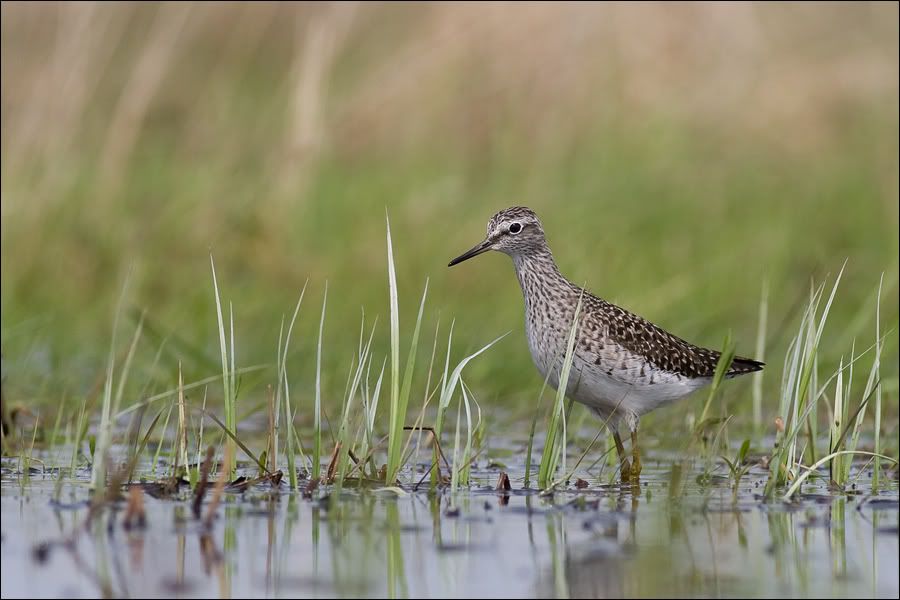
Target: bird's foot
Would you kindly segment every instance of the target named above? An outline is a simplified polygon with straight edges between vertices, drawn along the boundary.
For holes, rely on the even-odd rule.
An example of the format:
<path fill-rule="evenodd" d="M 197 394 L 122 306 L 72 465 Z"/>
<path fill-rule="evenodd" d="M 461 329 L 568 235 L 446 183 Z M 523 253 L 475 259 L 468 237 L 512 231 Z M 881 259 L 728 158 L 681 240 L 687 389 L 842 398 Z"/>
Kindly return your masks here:
<path fill-rule="evenodd" d="M 623 459 L 621 462 L 620 469 L 621 483 L 630 483 L 632 480 L 633 474 L 631 466 L 627 459 Z"/>

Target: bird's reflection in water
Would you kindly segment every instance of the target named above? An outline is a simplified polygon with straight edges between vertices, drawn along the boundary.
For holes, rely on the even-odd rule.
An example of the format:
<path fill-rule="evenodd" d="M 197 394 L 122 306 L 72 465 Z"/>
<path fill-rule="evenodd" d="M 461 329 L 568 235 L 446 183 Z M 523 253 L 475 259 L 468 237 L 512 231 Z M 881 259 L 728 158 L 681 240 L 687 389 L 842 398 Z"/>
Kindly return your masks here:
<path fill-rule="evenodd" d="M 590 514 L 563 512 L 547 516 L 547 536 L 551 555 L 550 564 L 539 573 L 536 582 L 536 597 L 577 598 L 611 598 L 622 597 L 626 591 L 625 573 L 629 550 L 634 545 L 636 517 L 640 502 L 640 491 L 639 487 L 623 486 L 618 493 L 608 498 L 610 511 Z M 567 532 L 574 526 L 591 531 L 589 539 L 576 542 L 567 542 Z"/>

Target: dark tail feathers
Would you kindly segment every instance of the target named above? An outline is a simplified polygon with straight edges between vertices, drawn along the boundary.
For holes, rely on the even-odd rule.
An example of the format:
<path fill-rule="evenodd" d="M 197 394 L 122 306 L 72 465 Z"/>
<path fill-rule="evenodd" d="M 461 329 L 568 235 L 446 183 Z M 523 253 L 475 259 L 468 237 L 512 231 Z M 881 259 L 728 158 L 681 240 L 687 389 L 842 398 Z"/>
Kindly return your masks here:
<path fill-rule="evenodd" d="M 735 357 L 732 362 L 726 375 L 732 377 L 750 373 L 760 371 L 764 368 L 765 363 L 751 359 L 740 357 Z"/>

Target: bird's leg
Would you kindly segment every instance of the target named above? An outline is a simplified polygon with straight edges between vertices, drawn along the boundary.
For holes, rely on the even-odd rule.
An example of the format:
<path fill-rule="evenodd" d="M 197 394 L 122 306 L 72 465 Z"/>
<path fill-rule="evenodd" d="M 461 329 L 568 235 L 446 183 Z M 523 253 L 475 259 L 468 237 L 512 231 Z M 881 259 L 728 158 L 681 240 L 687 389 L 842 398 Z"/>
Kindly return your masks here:
<path fill-rule="evenodd" d="M 618 455 L 620 460 L 621 479 L 624 483 L 630 481 L 631 477 L 631 468 L 629 464 L 623 443 L 619 434 L 618 430 L 614 430 L 613 435 Z"/>
<path fill-rule="evenodd" d="M 639 478 L 642 469 L 642 465 L 640 457 L 640 452 L 637 437 L 637 427 L 631 431 L 632 451 L 633 458 L 632 461 L 632 474 L 635 479 Z"/>

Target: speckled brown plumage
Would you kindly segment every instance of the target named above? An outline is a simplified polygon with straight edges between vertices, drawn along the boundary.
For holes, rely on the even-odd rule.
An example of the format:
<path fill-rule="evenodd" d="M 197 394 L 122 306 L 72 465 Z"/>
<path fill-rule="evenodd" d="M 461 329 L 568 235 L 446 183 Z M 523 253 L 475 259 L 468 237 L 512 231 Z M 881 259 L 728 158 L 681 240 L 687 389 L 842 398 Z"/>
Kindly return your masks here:
<path fill-rule="evenodd" d="M 721 352 L 696 346 L 666 331 L 643 318 L 596 296 L 565 279 L 559 272 L 549 252 L 516 260 L 517 271 L 526 301 L 527 318 L 534 328 L 547 328 L 558 334 L 551 337 L 564 338 L 580 297 L 582 304 L 578 347 L 602 356 L 608 345 L 619 346 L 636 357 L 647 361 L 646 371 L 658 370 L 689 378 L 713 377 Z M 760 370 L 764 364 L 744 357 L 735 357 L 726 375 L 733 376 Z M 603 365 L 599 359 L 595 364 Z"/>
<path fill-rule="evenodd" d="M 525 207 L 513 207 L 496 213 L 489 221 L 485 240 L 450 263 L 451 266 L 489 250 L 502 251 L 512 257 L 524 298 L 526 333 L 531 354 L 539 371 L 556 388 L 568 337 L 579 300 L 582 306 L 578 320 L 572 369 L 566 391 L 569 397 L 590 407 L 617 432 L 619 423 L 623 420 L 635 436 L 639 417 L 643 414 L 686 395 L 711 382 L 721 354 L 717 351 L 696 346 L 666 331 L 644 319 L 589 292 L 567 280 L 559 271 L 545 238 L 543 227 L 534 212 Z M 747 358 L 735 357 L 726 374 L 732 377 L 761 370 L 764 364 Z"/>

